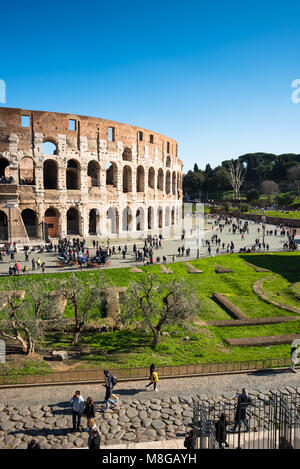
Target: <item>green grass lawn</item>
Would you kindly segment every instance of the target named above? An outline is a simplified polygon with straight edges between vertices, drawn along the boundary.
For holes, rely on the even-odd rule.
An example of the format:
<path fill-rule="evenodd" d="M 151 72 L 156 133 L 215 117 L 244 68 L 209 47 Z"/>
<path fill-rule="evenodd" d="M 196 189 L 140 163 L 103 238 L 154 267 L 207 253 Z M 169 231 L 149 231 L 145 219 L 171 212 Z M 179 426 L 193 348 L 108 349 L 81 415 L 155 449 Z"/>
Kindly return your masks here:
<path fill-rule="evenodd" d="M 280 324 L 240 327 L 225 327 L 220 328 L 207 325 L 190 324 L 183 328 L 174 326 L 165 328 L 168 334 L 154 351 L 151 347 L 152 334 L 144 330 L 122 330 L 103 334 L 99 333 L 87 333 L 82 335 L 79 344 L 75 347 L 70 347 L 71 334 L 48 334 L 40 347 L 49 351 L 55 349 L 80 350 L 81 355 L 78 361 L 78 367 L 145 367 L 155 361 L 156 366 L 252 360 L 289 357 L 291 345 L 284 345 L 268 347 L 229 347 L 224 340 L 231 337 L 246 337 L 300 333 L 300 315 L 299 320 Z M 276 279 L 263 284 L 264 291 L 271 295 L 281 294 L 279 301 L 299 306 L 299 300 L 290 292 L 290 285 L 300 280 L 300 272 L 291 272 L 290 269 L 300 265 L 300 252 L 290 253 L 236 254 L 190 261 L 195 267 L 202 270 L 204 274 L 189 274 L 186 266 L 180 262 L 168 265 L 177 277 L 185 279 L 194 287 L 200 301 L 198 321 L 231 320 L 230 316 L 211 299 L 213 293 L 224 293 L 230 301 L 241 309 L 249 318 L 287 316 L 292 314 L 288 311 L 283 310 L 260 299 L 253 291 L 252 286 L 258 279 L 276 274 Z M 116 286 L 126 286 L 138 279 L 140 274 L 131 273 L 128 268 L 104 270 L 106 280 Z M 39 361 L 34 364 L 23 364 L 24 372 L 47 371 L 49 366 Z M 68 272 L 59 274 L 33 275 L 26 278 L 28 282 L 36 281 L 43 282 L 45 278 L 57 278 L 70 275 Z M 155 265 L 141 268 L 145 271 L 150 271 L 158 274 L 162 283 L 167 282 L 172 275 L 159 274 L 160 267 Z M 17 288 L 20 278 L 1 278 L 2 290 L 10 282 Z M 215 263 L 230 268 L 234 273 L 215 274 Z M 88 283 L 95 274 L 94 270 L 76 273 Z M 270 269 L 270 272 L 258 273 L 244 261 Z M 72 317 L 72 310 L 69 306 L 65 312 L 65 316 Z M 185 340 L 187 335 L 192 340 Z M 6 368 L 2 365 L 0 371 Z"/>

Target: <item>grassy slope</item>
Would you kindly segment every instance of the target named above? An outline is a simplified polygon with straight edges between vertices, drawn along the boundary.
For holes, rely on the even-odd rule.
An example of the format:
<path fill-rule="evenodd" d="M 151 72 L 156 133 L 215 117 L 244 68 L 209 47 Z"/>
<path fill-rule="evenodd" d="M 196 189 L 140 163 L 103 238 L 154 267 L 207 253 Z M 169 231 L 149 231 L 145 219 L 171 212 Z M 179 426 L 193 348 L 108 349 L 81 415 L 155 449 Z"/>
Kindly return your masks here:
<path fill-rule="evenodd" d="M 217 362 L 261 359 L 276 357 L 289 357 L 290 345 L 274 346 L 270 348 L 260 347 L 228 347 L 223 340 L 228 337 L 246 337 L 264 335 L 293 334 L 300 333 L 300 315 L 299 321 L 263 326 L 218 328 L 210 326 L 201 326 L 189 325 L 185 329 L 173 327 L 166 329 L 170 333 L 154 352 L 151 348 L 151 335 L 143 331 L 123 331 L 105 334 L 94 333 L 83 336 L 78 346 L 83 352 L 82 358 L 83 366 L 114 367 L 144 367 L 154 361 L 160 366 L 164 365 L 206 362 Z M 212 292 L 224 293 L 229 299 L 251 318 L 260 317 L 289 316 L 291 313 L 264 302 L 253 293 L 252 286 L 255 281 L 263 277 L 276 274 L 278 280 L 266 284 L 270 290 L 281 287 L 283 293 L 291 282 L 299 281 L 299 273 L 287 272 L 287 268 L 298 266 L 300 260 L 299 253 L 279 253 L 281 254 L 227 255 L 221 257 L 200 259 L 191 263 L 203 270 L 203 274 L 189 274 L 184 263 L 174 263 L 169 266 L 178 277 L 186 278 L 195 288 L 201 302 L 199 313 L 199 320 L 231 319 L 211 298 Z M 132 273 L 127 269 L 112 269 L 104 272 L 107 280 L 117 286 L 127 286 L 140 275 Z M 46 339 L 47 345 L 56 349 L 70 347 L 69 337 L 65 335 Z M 246 265 L 243 259 L 254 264 L 269 268 L 273 272 L 267 273 L 258 273 L 251 267 Z M 233 274 L 215 274 L 214 267 L 216 263 L 234 270 Z M 2 290 L 8 282 L 13 282 L 17 286 L 20 279 L 16 278 L 1 279 Z M 96 272 L 81 272 L 77 273 L 87 281 Z M 141 267 L 146 271 L 159 272 L 160 266 Z M 44 276 L 37 275 L 28 277 L 28 281 L 36 280 L 42 283 Z M 170 275 L 160 275 L 161 282 L 169 281 Z M 72 316 L 70 307 L 66 312 L 66 316 Z M 185 336 L 189 336 L 192 340 L 186 341 Z M 63 273 L 55 276 L 63 276 L 69 274 Z M 54 275 L 46 274 L 50 279 Z"/>

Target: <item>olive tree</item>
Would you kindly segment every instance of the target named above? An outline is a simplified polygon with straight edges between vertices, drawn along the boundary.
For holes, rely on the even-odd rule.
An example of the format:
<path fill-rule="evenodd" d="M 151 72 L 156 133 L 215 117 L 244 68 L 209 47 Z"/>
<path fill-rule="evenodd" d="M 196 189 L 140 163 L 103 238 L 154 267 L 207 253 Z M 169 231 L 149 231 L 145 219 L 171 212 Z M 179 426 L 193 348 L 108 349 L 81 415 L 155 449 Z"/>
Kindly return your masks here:
<path fill-rule="evenodd" d="M 97 276 L 95 278 L 89 277 L 88 283 L 74 274 L 63 279 L 60 283 L 58 289 L 63 297 L 65 297 L 73 309 L 75 323 L 73 332 L 72 345 L 78 343 L 80 335 L 89 318 L 93 315 L 99 316 L 106 307 L 106 297 L 105 293 L 106 287 L 106 282 L 102 273 L 99 271 Z"/>
<path fill-rule="evenodd" d="M 153 335 L 153 340 L 152 347 L 155 348 L 161 339 L 161 333 L 164 326 L 171 325 L 181 325 L 195 318 L 199 307 L 199 302 L 192 287 L 184 280 L 175 278 L 162 284 L 159 276 L 150 273 L 146 273 L 137 281 L 132 283 L 127 289 L 122 299 L 120 320 L 124 325 L 131 324 L 139 325 L 151 331 Z"/>
<path fill-rule="evenodd" d="M 21 345 L 24 354 L 29 355 L 34 354 L 36 347 L 36 343 L 43 338 L 45 327 L 49 327 L 52 320 L 57 324 L 58 313 L 56 304 L 51 293 L 49 286 L 39 282 L 34 282 L 30 283 L 20 282 L 17 286 L 23 290 L 15 290 L 10 283 L 8 284 L 5 291 L 2 291 L 0 296 L 2 305 L 0 327 L 0 334 L 3 338 L 19 342 Z M 23 296 L 22 291 L 27 292 Z"/>

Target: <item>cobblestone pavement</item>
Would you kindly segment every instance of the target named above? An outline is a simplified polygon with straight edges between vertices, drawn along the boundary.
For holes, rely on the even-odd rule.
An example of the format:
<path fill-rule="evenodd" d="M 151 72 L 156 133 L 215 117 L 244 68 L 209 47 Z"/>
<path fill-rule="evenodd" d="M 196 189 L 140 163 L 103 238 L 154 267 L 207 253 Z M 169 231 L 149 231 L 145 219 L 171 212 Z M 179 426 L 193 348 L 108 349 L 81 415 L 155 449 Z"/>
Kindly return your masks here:
<path fill-rule="evenodd" d="M 148 442 L 159 441 L 165 448 L 180 447 L 185 432 L 192 420 L 192 411 L 194 402 L 204 401 L 213 402 L 234 402 L 236 394 L 245 386 L 251 395 L 257 398 L 265 398 L 271 391 L 281 391 L 287 394 L 300 394 L 300 373 L 293 373 L 286 369 L 280 370 L 256 371 L 243 373 L 185 378 L 161 379 L 158 384 L 158 392 L 144 388 L 147 380 L 117 383 L 115 393 L 119 398 L 117 408 L 103 413 L 104 388 L 101 383 L 4 389 L 0 390 L 0 448 L 24 448 L 32 437 L 36 438 L 44 448 L 85 448 L 87 443 L 87 432 L 71 433 L 72 423 L 71 409 L 69 401 L 78 387 L 84 398 L 92 396 L 96 405 L 96 423 L 101 432 L 102 447 L 114 448 L 134 447 L 147 447 Z M 83 418 L 82 423 L 84 427 L 87 419 Z"/>
<path fill-rule="evenodd" d="M 245 239 L 242 239 L 240 234 L 233 235 L 230 226 L 226 226 L 221 233 L 216 227 L 211 224 L 206 224 L 203 234 L 204 240 L 210 240 L 213 234 L 217 233 L 221 240 L 221 244 L 225 242 L 225 249 L 220 248 L 220 254 L 226 253 L 227 244 L 233 241 L 235 246 L 235 252 L 238 252 L 241 247 L 251 248 L 257 238 L 262 242 L 263 238 L 261 224 L 259 224 L 249 221 L 249 234 L 245 234 Z M 185 241 L 178 239 L 163 239 L 162 244 L 162 248 L 154 249 L 154 260 L 159 256 L 162 263 L 162 256 L 165 255 L 168 263 L 172 262 L 173 255 L 176 255 L 176 261 L 195 259 L 197 256 L 197 248 L 191 244 L 193 242 L 187 235 Z M 58 268 L 57 264 L 58 260 L 58 255 L 54 253 L 45 253 L 39 254 L 37 251 L 29 254 L 29 261 L 25 262 L 25 258 L 23 250 L 19 250 L 15 256 L 15 260 L 18 261 L 21 273 L 23 268 L 27 264 L 29 268 L 29 273 L 40 273 L 40 271 L 32 271 L 31 266 L 31 262 L 34 257 L 36 262 L 39 256 L 41 261 L 46 263 L 46 272 L 51 273 L 69 270 L 78 270 L 78 267 L 65 268 Z M 137 244 L 138 249 L 142 249 L 144 243 L 142 239 L 119 240 L 121 241 L 110 239 L 110 246 L 118 247 L 120 244 L 123 250 L 125 243 L 128 247 L 128 253 L 125 260 L 121 254 L 112 255 L 110 259 L 112 268 L 129 267 L 143 264 L 135 262 L 135 257 L 132 251 L 133 243 Z M 271 235 L 265 237 L 265 243 L 269 245 L 269 250 L 283 250 L 283 243 L 287 241 L 287 237 L 280 236 L 280 231 L 277 226 L 278 233 L 277 236 Z M 8 274 L 9 267 L 12 263 L 9 256 L 5 256 L 3 262 L 0 262 L 0 274 Z M 191 252 L 189 257 L 178 255 L 178 247 L 182 247 L 184 244 L 186 250 L 190 246 Z M 86 248 L 89 248 L 91 257 L 95 255 L 95 250 L 92 244 L 93 238 L 86 239 Z M 200 257 L 204 257 L 208 256 L 207 247 L 203 246 L 200 249 Z M 106 239 L 99 239 L 99 246 L 105 247 L 107 242 Z M 212 244 L 211 255 L 216 255 L 216 245 Z M 274 230 L 275 226 L 271 225 L 266 225 L 266 231 Z M 19 249 L 24 249 L 20 245 Z"/>

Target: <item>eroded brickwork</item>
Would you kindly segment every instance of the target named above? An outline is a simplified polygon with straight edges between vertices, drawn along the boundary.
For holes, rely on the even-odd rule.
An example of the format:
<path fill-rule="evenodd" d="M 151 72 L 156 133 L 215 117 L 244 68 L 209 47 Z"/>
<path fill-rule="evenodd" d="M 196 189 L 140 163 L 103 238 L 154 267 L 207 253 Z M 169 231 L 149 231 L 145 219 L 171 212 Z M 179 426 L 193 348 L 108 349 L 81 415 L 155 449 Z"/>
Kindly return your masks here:
<path fill-rule="evenodd" d="M 139 232 L 145 233 L 176 225 L 179 220 L 182 202 L 182 162 L 178 157 L 178 146 L 176 141 L 155 132 L 134 126 L 98 118 L 68 114 L 7 108 L 0 108 L 0 240 L 10 239 L 21 240 L 28 234 L 30 238 L 42 238 L 47 230 L 50 237 L 67 236 L 87 236 L 91 235 L 108 236 Z"/>

